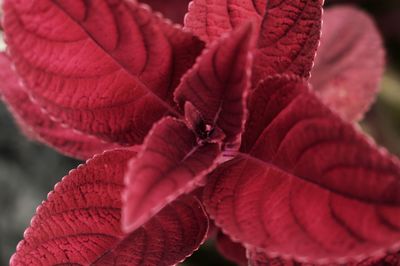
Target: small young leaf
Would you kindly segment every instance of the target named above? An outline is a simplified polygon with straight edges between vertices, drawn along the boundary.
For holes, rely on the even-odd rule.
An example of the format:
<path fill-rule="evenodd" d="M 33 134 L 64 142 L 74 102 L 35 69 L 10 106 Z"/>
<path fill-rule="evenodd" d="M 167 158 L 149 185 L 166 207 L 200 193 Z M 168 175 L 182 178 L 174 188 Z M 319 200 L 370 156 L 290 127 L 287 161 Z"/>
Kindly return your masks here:
<path fill-rule="evenodd" d="M 188 128 L 183 122 L 168 117 L 163 119 L 155 125 L 146 138 L 144 143 L 137 157 L 130 161 L 125 179 L 126 187 L 124 194 L 124 202 L 122 222 L 124 232 L 131 232 L 142 225 L 166 205 L 171 202 L 184 193 L 189 193 L 199 186 L 204 185 L 204 177 L 216 167 L 216 163 L 220 155 L 220 143 L 199 143 L 194 132 Z"/>
<path fill-rule="evenodd" d="M 252 25 L 248 23 L 213 43 L 199 58 L 194 66 L 183 78 L 175 93 L 175 100 L 183 110 L 186 102 L 192 103 L 199 111 L 206 125 L 221 129 L 226 136 L 225 141 L 229 143 L 233 143 L 237 141 L 240 135 L 243 130 L 246 113 L 246 99 L 250 85 L 250 75 L 252 59 L 252 52 L 254 40 Z"/>
<path fill-rule="evenodd" d="M 323 27 L 321 40 L 310 81 L 324 103 L 330 107 L 335 111 L 344 119 L 350 121 L 357 121 L 361 119 L 371 104 L 374 100 L 379 89 L 380 80 L 383 74 L 385 62 L 385 54 L 382 40 L 378 30 L 374 24 L 373 20 L 364 12 L 353 7 L 345 6 L 337 6 L 326 10 L 323 17 Z"/>
<path fill-rule="evenodd" d="M 61 181 L 49 195 L 47 200 L 38 208 L 37 213 L 24 235 L 24 240 L 18 245 L 17 250 L 11 259 L 10 266 L 29 265 L 147 265 L 151 266 L 168 265 L 173 265 L 183 260 L 195 250 L 203 242 L 207 232 L 208 220 L 198 200 L 190 196 L 180 198 L 164 208 L 160 213 L 147 223 L 130 234 L 125 234 L 120 230 L 121 194 L 123 187 L 123 178 L 127 162 L 135 153 L 128 150 L 114 150 L 95 157 L 73 171 Z"/>

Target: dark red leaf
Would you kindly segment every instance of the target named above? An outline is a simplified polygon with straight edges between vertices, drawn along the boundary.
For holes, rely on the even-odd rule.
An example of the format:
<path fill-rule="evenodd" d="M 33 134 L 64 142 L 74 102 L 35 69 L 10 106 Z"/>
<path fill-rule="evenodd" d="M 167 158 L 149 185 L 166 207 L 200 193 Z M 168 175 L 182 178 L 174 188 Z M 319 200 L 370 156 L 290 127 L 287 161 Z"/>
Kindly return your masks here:
<path fill-rule="evenodd" d="M 141 143 L 153 123 L 169 112 L 173 112 L 173 92 L 183 74 L 192 64 L 204 45 L 197 38 L 166 22 L 138 4 L 131 1 L 117 0 L 79 1 L 59 0 L 55 1 L 41 0 L 18 1 L 6 0 L 4 6 L 4 25 L 9 51 L 19 73 L 23 79 L 29 92 L 37 102 L 53 116 L 73 128 L 115 141 L 132 144 Z"/>
<path fill-rule="evenodd" d="M 311 78 L 311 82 L 324 103 L 333 109 L 346 120 L 351 121 L 355 121 L 360 120 L 371 104 L 374 100 L 379 89 L 380 80 L 383 74 L 385 61 L 385 53 L 380 35 L 373 21 L 366 13 L 353 7 L 347 6 L 337 6 L 339 7 L 329 8 L 324 14 L 324 19 L 321 43 L 317 55 Z"/>
<path fill-rule="evenodd" d="M 123 230 L 126 232 L 131 232 L 143 224 L 166 205 L 171 202 L 184 193 L 189 193 L 199 186 L 204 185 L 204 177 L 216 167 L 216 163 L 220 155 L 220 143 L 198 143 L 196 136 L 183 122 L 167 117 L 158 122 L 150 132 L 136 158 L 129 163 L 129 167 L 125 177 L 126 189 L 124 193 L 123 221 Z"/>
<path fill-rule="evenodd" d="M 39 107 L 30 100 L 28 96 L 19 83 L 15 72 L 11 68 L 11 63 L 4 53 L 0 53 L 0 95 L 13 115 L 23 132 L 29 137 L 51 146 L 62 153 L 80 159 L 87 159 L 105 150 L 118 147 L 118 145 L 106 143 L 92 136 L 85 135 L 65 127 L 51 120 L 47 115 L 43 114 Z"/>
<path fill-rule="evenodd" d="M 383 266 L 400 265 L 400 254 L 398 253 L 394 254 L 390 254 L 380 259 L 368 259 L 360 263 L 354 265 L 359 266 Z"/>
<path fill-rule="evenodd" d="M 226 35 L 214 43 L 207 49 L 203 53 L 199 58 L 194 66 L 188 73 L 183 76 L 182 80 L 175 93 L 175 100 L 183 110 L 186 102 L 190 102 L 198 109 L 205 123 L 213 128 L 218 127 L 223 131 L 226 137 L 225 141 L 229 143 L 234 143 L 239 139 L 240 135 L 243 130 L 246 113 L 246 99 L 250 85 L 251 64 L 252 62 L 253 34 L 252 25 L 249 23 Z"/>
<path fill-rule="evenodd" d="M 194 0 L 189 6 L 189 11 L 185 21 L 185 27 L 193 32 L 202 39 L 208 43 L 220 37 L 224 32 L 228 32 L 248 20 L 252 20 L 256 26 L 256 30 L 260 35 L 258 42 L 258 52 L 256 53 L 253 80 L 254 84 L 269 75 L 280 74 L 296 74 L 305 77 L 309 77 L 320 38 L 322 9 L 323 0 L 258 0 L 254 1 L 248 0 L 241 1 L 237 0 L 227 1 Z"/>
<path fill-rule="evenodd" d="M 264 252 L 250 250 L 246 252 L 249 259 L 249 266 L 319 266 L 315 264 L 305 263 L 299 263 L 292 260 L 286 260 L 278 258 L 271 258 L 267 256 Z M 390 254 L 382 258 L 376 259 L 367 259 L 361 262 L 357 263 L 352 262 L 344 264 L 325 264 L 322 266 L 398 266 L 400 262 L 400 256 L 397 254 Z"/>
<path fill-rule="evenodd" d="M 280 74 L 294 74 L 308 78 L 312 67 L 315 55 L 320 39 L 322 8 L 323 0 L 269 0 L 267 6 L 265 14 L 261 25 L 260 36 L 258 43 L 258 52 L 256 53 L 253 80 L 255 84 L 269 75 Z"/>
<path fill-rule="evenodd" d="M 203 241 L 206 235 L 208 226 L 207 218 L 199 202 L 191 196 L 181 198 L 166 207 L 156 216 L 142 227 L 130 234 L 124 234 L 120 229 L 120 219 L 121 205 L 120 194 L 123 188 L 123 177 L 127 162 L 135 153 L 125 150 L 115 150 L 96 157 L 74 170 L 59 183 L 49 195 L 47 200 L 39 208 L 29 227 L 24 234 L 24 240 L 18 245 L 17 250 L 11 260 L 11 266 L 30 265 L 154 265 L 172 265 L 181 261 L 195 250 Z"/>
<path fill-rule="evenodd" d="M 154 10 L 159 11 L 168 18 L 177 23 L 183 24 L 183 19 L 185 14 L 186 14 L 190 0 L 167 0 L 169 1 L 163 0 L 142 0 L 140 1 L 146 3 L 151 6 Z"/>
<path fill-rule="evenodd" d="M 267 0 L 232 0 L 228 1 L 224 0 L 193 0 L 189 6 L 189 10 L 184 22 L 186 28 L 194 33 L 207 43 L 209 43 L 221 37 L 223 33 L 228 32 L 237 27 L 250 20 L 254 21 L 255 27 L 255 31 L 258 32 L 265 10 L 267 4 Z"/>
<path fill-rule="evenodd" d="M 291 76 L 276 76 L 261 83 L 259 87 L 251 96 L 249 101 L 250 113 L 243 142 L 242 153 L 232 160 L 219 167 L 212 175 L 204 191 L 207 210 L 221 229 L 236 241 L 240 241 L 248 248 L 258 247 L 265 250 L 268 255 L 318 263 L 343 262 L 354 259 L 359 261 L 367 257 L 382 255 L 386 251 L 397 251 L 400 247 L 400 169 L 399 162 L 382 149 L 377 147 L 366 137 L 351 125 L 344 122 L 320 102 L 304 81 L 299 78 Z"/>
<path fill-rule="evenodd" d="M 249 250 L 247 251 L 247 255 L 249 262 L 249 266 L 304 266 L 308 265 L 312 265 L 308 264 L 297 263 L 291 260 L 286 260 L 278 258 L 271 258 L 267 256 L 264 252 L 261 252 L 253 250 Z"/>
<path fill-rule="evenodd" d="M 217 235 L 216 244 L 216 246 L 219 252 L 220 253 L 226 258 L 231 261 L 239 265 L 245 266 L 248 265 L 248 261 L 246 257 L 246 249 L 239 243 L 234 242 L 226 235 L 219 231 Z"/>

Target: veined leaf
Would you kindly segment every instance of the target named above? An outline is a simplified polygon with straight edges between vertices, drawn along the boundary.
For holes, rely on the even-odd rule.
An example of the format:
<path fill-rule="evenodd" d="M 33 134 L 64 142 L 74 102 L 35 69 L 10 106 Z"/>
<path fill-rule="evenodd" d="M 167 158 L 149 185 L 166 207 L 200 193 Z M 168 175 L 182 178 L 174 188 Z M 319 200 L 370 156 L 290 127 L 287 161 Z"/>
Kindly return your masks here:
<path fill-rule="evenodd" d="M 47 200 L 39 207 L 30 227 L 25 231 L 24 240 L 18 245 L 17 250 L 10 262 L 11 266 L 30 265 L 138 265 L 173 265 L 181 261 L 193 252 L 203 241 L 206 235 L 208 226 L 208 220 L 198 200 L 190 196 L 180 198 L 164 208 L 161 212 L 148 222 L 130 234 L 125 234 L 120 230 L 121 192 L 123 188 L 123 178 L 126 168 L 127 162 L 136 153 L 126 150 L 114 150 L 95 157 L 73 171 L 61 181 L 49 195 Z"/>
<path fill-rule="evenodd" d="M 205 124 L 210 126 L 211 129 L 218 128 L 226 135 L 225 142 L 230 143 L 234 143 L 238 141 L 243 130 L 246 114 L 246 105 L 247 95 L 250 88 L 250 80 L 252 57 L 254 38 L 251 24 L 247 24 L 218 40 L 203 52 L 192 69 L 183 76 L 182 80 L 175 93 L 175 100 L 183 110 L 186 102 L 189 102 L 195 106 L 199 112 Z"/>
<path fill-rule="evenodd" d="M 58 123 L 53 121 L 45 114 L 42 111 L 38 105 L 31 101 L 19 82 L 16 74 L 11 67 L 11 63 L 4 53 L 0 53 L 0 95 L 13 115 L 20 128 L 28 137 L 41 142 L 54 148 L 63 154 L 80 159 L 87 159 L 108 149 L 118 148 L 118 145 L 105 142 L 93 136 L 86 135 L 65 127 Z"/>
<path fill-rule="evenodd" d="M 189 193 L 198 187 L 204 185 L 204 179 L 207 174 L 214 169 L 221 153 L 219 143 L 199 143 L 194 132 L 187 127 L 186 124 L 173 118 L 168 117 L 163 119 L 155 125 L 146 138 L 144 143 L 137 157 L 130 161 L 128 169 L 125 178 L 126 187 L 123 198 L 124 202 L 122 222 L 124 232 L 131 232 L 139 227 L 162 209 L 166 205 L 174 200 L 182 194 Z"/>
<path fill-rule="evenodd" d="M 71 127 L 83 132 L 92 134 L 108 140 L 131 144 L 140 144 L 152 125 L 167 113 L 174 113 L 172 94 L 182 75 L 192 64 L 204 45 L 197 38 L 156 16 L 135 2 L 120 0 L 76 1 L 62 0 L 52 1 L 48 0 L 18 1 L 6 0 L 4 6 L 4 29 L 10 55 L 30 95 L 52 116 Z"/>
<path fill-rule="evenodd" d="M 249 133 L 243 136 L 242 154 L 221 166 L 214 171 L 204 191 L 207 210 L 221 229 L 236 241 L 240 241 L 248 248 L 260 248 L 273 257 L 279 256 L 286 259 L 293 258 L 301 262 L 326 263 L 342 263 L 354 260 L 359 261 L 371 256 L 383 255 L 387 251 L 397 251 L 400 246 L 400 166 L 397 160 L 375 145 L 370 140 L 351 125 L 344 122 L 321 103 L 303 80 L 297 77 L 285 76 L 277 76 L 265 80 L 251 96 L 249 101 L 250 115 L 246 129 Z"/>

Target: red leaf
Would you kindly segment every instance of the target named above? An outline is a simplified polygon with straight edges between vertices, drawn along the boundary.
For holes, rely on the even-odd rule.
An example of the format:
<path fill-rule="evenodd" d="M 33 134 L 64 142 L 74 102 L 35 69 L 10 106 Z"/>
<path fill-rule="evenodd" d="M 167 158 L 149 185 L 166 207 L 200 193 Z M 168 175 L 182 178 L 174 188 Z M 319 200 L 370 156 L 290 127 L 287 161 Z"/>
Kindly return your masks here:
<path fill-rule="evenodd" d="M 214 172 L 204 191 L 207 210 L 221 229 L 236 241 L 240 241 L 248 248 L 258 247 L 265 250 L 268 255 L 319 263 L 338 262 L 342 263 L 349 260 L 361 260 L 366 257 L 382 255 L 386 251 L 400 249 L 400 167 L 398 161 L 376 146 L 350 124 L 346 124 L 321 103 L 302 80 L 296 77 L 280 76 L 265 80 L 251 96 L 249 101 L 250 113 L 247 129 L 250 133 L 244 135 L 246 146 L 242 148 L 243 153 L 220 167 Z"/>
<path fill-rule="evenodd" d="M 191 102 L 199 111 L 205 123 L 213 128 L 217 127 L 221 129 L 226 136 L 225 142 L 232 143 L 237 141 L 243 129 L 246 112 L 246 108 L 245 103 L 250 85 L 250 71 L 252 60 L 252 56 L 251 52 L 253 45 L 253 34 L 252 25 L 249 23 L 228 35 L 220 39 L 203 52 L 192 69 L 188 73 L 183 76 L 182 80 L 175 93 L 175 100 L 183 110 L 186 102 Z"/>
<path fill-rule="evenodd" d="M 220 155 L 220 144 L 216 143 L 198 143 L 196 136 L 183 122 L 167 117 L 158 122 L 150 132 L 136 158 L 131 161 L 125 178 L 125 182 L 127 186 L 124 195 L 124 202 L 122 222 L 124 232 L 131 232 L 143 224 L 166 205 L 174 200 L 182 194 L 189 193 L 199 186 L 203 184 L 205 175 L 215 168 L 218 159 Z"/>
<path fill-rule="evenodd" d="M 321 43 L 316 59 L 311 78 L 311 82 L 324 103 L 333 109 L 346 120 L 351 121 L 356 121 L 361 119 L 375 98 L 379 88 L 380 80 L 383 74 L 385 61 L 385 54 L 380 35 L 373 21 L 366 13 L 353 7 L 345 6 L 340 6 L 327 9 L 324 15 L 323 34 L 322 32 Z"/>
<path fill-rule="evenodd" d="M 219 252 L 220 253 L 226 258 L 231 261 L 239 265 L 245 266 L 248 265 L 248 261 L 246 257 L 246 249 L 239 243 L 234 242 L 226 235 L 219 231 L 217 237 L 216 242 L 216 246 Z"/>
<path fill-rule="evenodd" d="M 182 75 L 194 62 L 195 57 L 199 54 L 203 46 L 199 40 L 175 26 L 169 24 L 134 2 L 121 0 L 77 1 L 60 0 L 56 1 L 41 0 L 29 1 L 18 1 L 6 0 L 4 6 L 4 27 L 9 50 L 18 71 L 34 99 L 53 116 L 72 127 L 81 131 L 97 135 L 103 138 L 131 144 L 141 143 L 153 123 L 169 112 L 174 112 L 172 94 Z"/>
<path fill-rule="evenodd" d="M 322 9 L 323 0 L 259 0 L 255 1 L 247 0 L 241 1 L 237 0 L 227 1 L 194 0 L 189 6 L 189 11 L 185 21 L 185 27 L 193 32 L 202 39 L 208 43 L 220 37 L 224 32 L 228 32 L 250 19 L 255 23 L 257 32 L 261 32 L 258 42 L 258 51 L 255 57 L 255 64 L 252 83 L 256 84 L 267 76 L 277 74 L 296 74 L 305 77 L 309 76 L 320 38 Z"/>
<path fill-rule="evenodd" d="M 177 23 L 183 24 L 183 19 L 185 14 L 186 14 L 190 0 L 167 0 L 169 1 L 161 0 L 142 0 L 140 1 L 148 4 L 155 10 L 159 11 L 163 14 L 168 18 Z"/>
<path fill-rule="evenodd" d="M 232 0 L 228 1 L 224 0 L 216 0 L 212 1 L 208 0 L 193 0 L 190 4 L 188 14 L 186 15 L 184 23 L 186 28 L 194 33 L 207 43 L 209 43 L 221 37 L 223 33 L 228 32 L 237 27 L 250 20 L 252 20 L 256 26 L 254 30 L 258 32 L 262 18 L 265 12 L 265 8 L 267 4 L 267 0 Z"/>
<path fill-rule="evenodd" d="M 115 150 L 96 157 L 73 171 L 58 184 L 45 202 L 38 208 L 37 213 L 24 235 L 24 240 L 18 245 L 17 250 L 11 260 L 11 266 L 22 265 L 157 265 L 172 265 L 177 263 L 193 252 L 202 242 L 207 232 L 208 223 L 207 218 L 199 202 L 192 197 L 181 198 L 165 208 L 156 216 L 142 227 L 131 234 L 124 234 L 120 229 L 120 219 L 121 205 L 120 194 L 123 187 L 123 176 L 127 162 L 135 153 L 125 150 Z"/>
<path fill-rule="evenodd" d="M 3 100 L 7 105 L 23 132 L 30 137 L 46 144 L 54 148 L 64 154 L 80 159 L 86 159 L 105 150 L 119 147 L 115 144 L 106 143 L 92 136 L 85 135 L 81 133 L 72 130 L 52 121 L 49 117 L 41 112 L 40 107 L 35 104 L 31 101 L 26 93 L 20 86 L 18 82 L 18 78 L 15 73 L 11 68 L 11 63 L 4 53 L 0 53 L 0 94 Z"/>
<path fill-rule="evenodd" d="M 320 38 L 322 8 L 323 0 L 269 0 L 261 27 L 260 36 L 258 44 L 259 50 L 255 57 L 255 63 L 253 81 L 257 82 L 269 75 L 280 74 L 295 74 L 304 77 L 309 77 Z"/>
<path fill-rule="evenodd" d="M 249 265 L 252 266 L 319 266 L 315 264 L 305 263 L 299 263 L 292 260 L 286 260 L 278 258 L 270 258 L 263 252 L 251 250 L 247 250 L 247 255 L 249 259 Z M 357 263 L 335 264 L 324 264 L 324 266 L 392 266 L 399 265 L 400 261 L 400 256 L 397 254 L 391 254 L 382 258 L 376 259 L 367 259 L 361 262 Z"/>
<path fill-rule="evenodd" d="M 305 265 L 311 266 L 311 264 L 307 264 L 297 263 L 291 260 L 286 260 L 278 258 L 271 258 L 267 256 L 264 252 L 258 252 L 254 250 L 248 250 L 247 252 L 247 256 L 249 259 L 249 266 L 307 266 Z"/>
<path fill-rule="evenodd" d="M 359 266 L 385 266 L 396 265 L 400 265 L 400 254 L 398 253 L 394 254 L 390 254 L 380 259 L 368 259 L 360 263 L 354 265 Z"/>

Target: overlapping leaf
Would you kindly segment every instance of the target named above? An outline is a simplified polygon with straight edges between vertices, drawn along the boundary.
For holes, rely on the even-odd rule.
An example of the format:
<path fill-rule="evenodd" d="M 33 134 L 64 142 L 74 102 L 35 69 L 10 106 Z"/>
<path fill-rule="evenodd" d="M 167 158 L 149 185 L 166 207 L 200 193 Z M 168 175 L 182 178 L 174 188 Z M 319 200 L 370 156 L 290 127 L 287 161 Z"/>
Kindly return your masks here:
<path fill-rule="evenodd" d="M 323 0 L 289 0 L 285 1 L 279 0 L 269 0 L 267 4 L 266 11 L 261 25 L 260 36 L 258 44 L 259 49 L 255 57 L 255 63 L 253 79 L 255 83 L 269 75 L 280 74 L 294 74 L 308 78 L 312 67 L 315 55 L 320 39 L 322 8 Z"/>
<path fill-rule="evenodd" d="M 154 122 L 158 120 L 167 112 L 174 112 L 172 106 L 172 93 L 181 76 L 193 63 L 195 58 L 202 49 L 202 43 L 190 34 L 164 21 L 136 3 L 122 0 L 76 1 L 17 1 L 7 0 L 4 5 L 4 26 L 9 50 L 18 72 L 23 79 L 29 92 L 41 106 L 54 117 L 74 128 L 103 138 L 130 144 L 140 143 Z"/>
<path fill-rule="evenodd" d="M 183 24 L 183 19 L 185 14 L 186 14 L 190 0 L 171 0 L 167 1 L 163 0 L 141 0 L 141 2 L 146 3 L 152 7 L 155 10 L 160 12 L 165 16 L 173 21 L 177 23 Z"/>
<path fill-rule="evenodd" d="M 244 265 L 244 266 L 248 265 L 248 261 L 246 255 L 246 249 L 239 243 L 234 242 L 226 235 L 220 231 L 219 231 L 217 235 L 216 241 L 216 245 L 218 252 L 224 256 L 224 257 L 238 265 Z"/>
<path fill-rule="evenodd" d="M 249 259 L 249 266 L 317 266 L 316 264 L 306 263 L 299 263 L 292 260 L 286 260 L 279 258 L 272 258 L 268 257 L 265 253 L 259 251 L 247 250 L 247 255 Z M 387 266 L 398 265 L 400 262 L 400 258 L 398 254 L 391 254 L 385 256 L 382 258 L 373 258 L 375 259 L 370 258 L 365 260 L 361 262 L 351 262 L 344 264 L 347 266 Z M 324 264 L 324 266 L 345 266 L 342 264 Z"/>
<path fill-rule="evenodd" d="M 225 141 L 229 143 L 236 142 L 243 129 L 244 120 L 246 115 L 246 98 L 250 85 L 250 73 L 252 60 L 253 36 L 252 24 L 246 24 L 217 41 L 202 54 L 195 65 L 183 78 L 175 93 L 175 100 L 183 110 L 186 102 L 190 102 L 197 108 L 205 123 L 213 128 L 217 127 L 222 130 L 226 137 Z"/>
<path fill-rule="evenodd" d="M 252 95 L 249 102 L 250 115 L 246 129 L 249 133 L 244 135 L 242 154 L 221 166 L 214 172 L 205 190 L 205 200 L 207 209 L 218 225 L 235 240 L 242 241 L 247 248 L 255 247 L 264 249 L 268 255 L 320 263 L 335 262 L 343 262 L 350 259 L 359 260 L 370 256 L 383 255 L 384 251 L 400 249 L 400 167 L 398 161 L 376 146 L 350 125 L 345 123 L 322 104 L 301 79 L 290 76 L 278 76 L 264 81 Z"/>
<path fill-rule="evenodd" d="M 223 33 L 228 32 L 237 27 L 250 20 L 254 22 L 257 33 L 267 5 L 267 0 L 231 0 L 227 1 L 223 0 L 193 0 L 189 6 L 189 10 L 184 22 L 186 28 L 193 32 L 203 40 L 208 43 L 220 38 Z"/>
<path fill-rule="evenodd" d="M 228 1 L 195 0 L 190 4 L 188 14 L 185 20 L 185 26 L 205 41 L 209 43 L 221 36 L 224 32 L 228 32 L 249 20 L 253 21 L 256 26 L 256 31 L 259 35 L 258 44 L 258 51 L 255 57 L 255 64 L 253 76 L 253 81 L 255 85 L 268 75 L 281 74 L 294 74 L 305 77 L 309 77 L 320 38 L 322 9 L 323 0 L 290 0 L 286 1 L 278 0 L 259 0 L 253 1 L 249 0 L 241 1 L 236 0 Z"/>
<path fill-rule="evenodd" d="M 157 123 L 146 138 L 141 150 L 136 158 L 131 161 L 125 178 L 126 188 L 124 195 L 123 220 L 123 229 L 127 232 L 131 232 L 143 224 L 166 205 L 184 193 L 189 193 L 199 186 L 203 184 L 205 175 L 215 168 L 217 160 L 220 154 L 220 143 L 199 143 L 194 132 L 188 128 L 183 122 L 167 117 Z"/>
<path fill-rule="evenodd" d="M 286 260 L 278 258 L 272 258 L 268 257 L 265 253 L 261 252 L 258 252 L 254 250 L 248 250 L 247 252 L 247 256 L 249 260 L 249 266 L 295 266 L 296 264 L 297 263 L 291 260 Z M 303 264 L 298 263 L 298 264 L 303 265 Z M 304 264 L 304 266 L 308 265 Z"/>
<path fill-rule="evenodd" d="M 22 89 L 15 72 L 11 68 L 11 63 L 4 53 L 0 53 L 0 94 L 15 118 L 21 129 L 26 135 L 34 139 L 42 142 L 53 147 L 62 153 L 80 159 L 86 159 L 91 157 L 108 149 L 116 148 L 118 145 L 106 143 L 92 136 L 88 136 L 64 127 L 57 123 L 52 121 L 47 115 L 43 114 L 39 107 L 31 101 L 25 91 Z"/>
<path fill-rule="evenodd" d="M 37 213 L 24 235 L 24 239 L 18 246 L 17 251 L 11 259 L 11 266 L 22 265 L 170 265 L 176 264 L 192 253 L 203 241 L 207 232 L 208 224 L 207 218 L 199 202 L 191 196 L 181 198 L 164 208 L 160 213 L 147 223 L 131 234 L 124 234 L 120 229 L 120 217 L 121 205 L 120 194 L 123 188 L 123 177 L 127 162 L 135 153 L 125 150 L 115 150 L 96 157 L 77 169 L 73 171 L 58 184 L 45 202 L 38 208 Z"/>
<path fill-rule="evenodd" d="M 371 18 L 365 13 L 353 7 L 345 6 L 338 6 L 326 10 L 323 19 L 324 21 L 321 42 L 317 55 L 311 78 L 311 82 L 318 94 L 325 103 L 339 114 L 346 120 L 351 121 L 356 121 L 361 119 L 375 98 L 379 88 L 379 83 L 384 70 L 384 61 L 385 53 L 380 35 Z"/>

